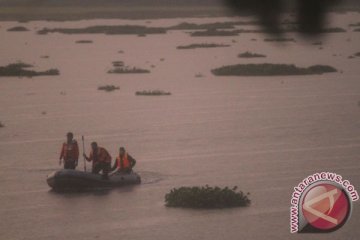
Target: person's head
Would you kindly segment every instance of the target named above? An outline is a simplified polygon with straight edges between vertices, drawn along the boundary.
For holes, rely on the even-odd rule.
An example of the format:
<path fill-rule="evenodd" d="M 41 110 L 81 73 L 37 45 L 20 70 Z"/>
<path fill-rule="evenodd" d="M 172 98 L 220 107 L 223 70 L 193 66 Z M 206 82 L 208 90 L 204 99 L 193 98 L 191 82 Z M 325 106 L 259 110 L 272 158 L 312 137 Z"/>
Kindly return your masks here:
<path fill-rule="evenodd" d="M 68 132 L 66 136 L 67 136 L 67 141 L 70 142 L 73 140 L 73 133 L 72 132 Z"/>
<path fill-rule="evenodd" d="M 125 148 L 124 147 L 120 147 L 119 149 L 119 153 L 121 156 L 125 154 Z"/>
<path fill-rule="evenodd" d="M 95 150 L 99 147 L 98 146 L 97 142 L 92 142 L 91 144 L 91 148 L 94 150 Z"/>

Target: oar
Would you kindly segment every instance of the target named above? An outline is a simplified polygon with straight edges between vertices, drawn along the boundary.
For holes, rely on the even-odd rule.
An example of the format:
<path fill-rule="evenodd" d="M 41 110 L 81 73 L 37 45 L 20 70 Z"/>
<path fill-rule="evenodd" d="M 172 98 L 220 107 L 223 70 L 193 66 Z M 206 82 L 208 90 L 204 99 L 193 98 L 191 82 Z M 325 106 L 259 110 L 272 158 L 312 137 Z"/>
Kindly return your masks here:
<path fill-rule="evenodd" d="M 82 138 L 83 152 L 84 153 L 83 156 L 85 153 L 85 148 L 84 137 L 82 134 Z M 83 157 L 84 161 L 84 170 L 86 173 L 86 161 L 85 156 Z"/>

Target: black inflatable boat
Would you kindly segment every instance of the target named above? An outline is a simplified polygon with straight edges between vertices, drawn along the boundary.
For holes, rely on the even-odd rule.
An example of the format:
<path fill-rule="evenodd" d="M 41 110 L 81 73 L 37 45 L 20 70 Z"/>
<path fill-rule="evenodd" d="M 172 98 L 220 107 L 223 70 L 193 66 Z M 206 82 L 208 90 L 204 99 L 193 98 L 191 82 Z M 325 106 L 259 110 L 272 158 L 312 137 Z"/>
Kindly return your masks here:
<path fill-rule="evenodd" d="M 52 173 L 47 176 L 47 182 L 50 187 L 55 190 L 81 190 L 97 188 L 105 188 L 120 187 L 120 186 L 137 184 L 141 183 L 141 178 L 137 173 L 133 172 L 126 174 L 122 174 L 118 173 L 111 176 L 107 179 L 104 179 L 102 175 L 88 172 L 79 171 L 75 170 L 63 169 L 64 170 L 59 170 Z"/>

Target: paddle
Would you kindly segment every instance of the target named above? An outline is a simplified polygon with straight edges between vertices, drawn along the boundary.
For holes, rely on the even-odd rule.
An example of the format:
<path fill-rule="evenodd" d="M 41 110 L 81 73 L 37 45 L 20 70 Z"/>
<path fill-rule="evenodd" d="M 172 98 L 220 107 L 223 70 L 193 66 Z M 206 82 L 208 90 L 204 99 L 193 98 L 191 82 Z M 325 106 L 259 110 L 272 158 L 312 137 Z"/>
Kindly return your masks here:
<path fill-rule="evenodd" d="M 85 148 L 84 137 L 82 134 L 82 139 L 83 153 L 84 153 L 83 156 L 85 153 Z M 86 161 L 85 156 L 83 157 L 84 161 L 84 170 L 86 173 Z"/>

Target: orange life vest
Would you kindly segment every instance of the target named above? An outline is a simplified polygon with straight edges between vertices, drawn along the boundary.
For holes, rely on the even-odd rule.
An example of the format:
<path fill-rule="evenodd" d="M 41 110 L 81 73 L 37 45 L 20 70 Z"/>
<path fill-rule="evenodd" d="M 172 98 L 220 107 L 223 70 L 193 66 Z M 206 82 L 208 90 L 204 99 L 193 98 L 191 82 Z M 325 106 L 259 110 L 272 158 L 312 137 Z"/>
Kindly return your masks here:
<path fill-rule="evenodd" d="M 121 160 L 120 156 L 117 156 L 116 160 L 117 162 L 117 167 L 121 170 L 126 169 L 130 167 L 130 163 L 128 158 L 128 154 L 126 152 L 123 156 L 122 160 L 122 164 L 121 165 Z"/>
<path fill-rule="evenodd" d="M 66 161 L 77 161 L 79 156 L 79 151 L 77 142 L 74 140 L 70 143 L 66 143 L 68 142 L 63 143 L 62 149 L 61 151 L 60 158 L 62 158 Z"/>
<path fill-rule="evenodd" d="M 93 161 L 93 164 L 96 164 L 100 162 L 107 163 L 111 163 L 111 157 L 107 150 L 105 148 L 99 147 L 98 148 L 95 155 L 94 150 L 91 150 L 90 155 L 90 160 L 87 161 Z"/>

